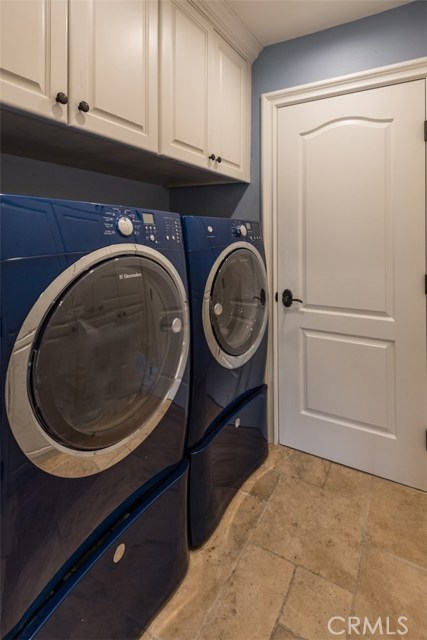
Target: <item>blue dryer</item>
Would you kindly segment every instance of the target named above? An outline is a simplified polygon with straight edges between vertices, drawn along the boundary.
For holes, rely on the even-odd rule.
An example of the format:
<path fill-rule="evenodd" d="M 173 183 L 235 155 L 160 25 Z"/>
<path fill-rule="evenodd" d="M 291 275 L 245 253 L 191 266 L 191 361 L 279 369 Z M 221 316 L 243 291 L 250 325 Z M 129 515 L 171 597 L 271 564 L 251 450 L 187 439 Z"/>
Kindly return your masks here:
<path fill-rule="evenodd" d="M 2 638 L 136 639 L 183 577 L 188 563 L 187 516 L 186 506 L 188 463 L 183 460 L 188 408 L 188 379 L 189 319 L 185 259 L 180 221 L 176 214 L 127 207 L 1 195 L 1 434 L 1 584 Z"/>
<path fill-rule="evenodd" d="M 244 481 L 265 459 L 268 451 L 266 415 L 267 403 L 267 390 L 264 379 L 267 351 L 267 329 L 268 309 L 267 282 L 261 225 L 256 222 L 204 217 L 182 216 L 190 292 L 191 338 L 191 383 L 189 421 L 187 447 L 190 465 L 189 502 L 189 530 L 191 546 L 196 547 L 203 543 L 215 529 L 232 497 Z"/>

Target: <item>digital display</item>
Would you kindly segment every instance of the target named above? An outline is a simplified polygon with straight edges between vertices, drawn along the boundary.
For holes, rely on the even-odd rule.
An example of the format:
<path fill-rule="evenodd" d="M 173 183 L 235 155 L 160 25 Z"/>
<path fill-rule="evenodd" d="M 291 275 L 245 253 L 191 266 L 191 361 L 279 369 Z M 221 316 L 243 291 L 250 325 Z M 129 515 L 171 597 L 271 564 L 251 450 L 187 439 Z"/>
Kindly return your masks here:
<path fill-rule="evenodd" d="M 143 220 L 144 224 L 154 225 L 154 215 L 151 213 L 147 213 L 143 212 Z"/>
<path fill-rule="evenodd" d="M 248 230 L 251 230 L 252 229 L 251 225 L 252 224 L 247 222 L 245 225 Z"/>

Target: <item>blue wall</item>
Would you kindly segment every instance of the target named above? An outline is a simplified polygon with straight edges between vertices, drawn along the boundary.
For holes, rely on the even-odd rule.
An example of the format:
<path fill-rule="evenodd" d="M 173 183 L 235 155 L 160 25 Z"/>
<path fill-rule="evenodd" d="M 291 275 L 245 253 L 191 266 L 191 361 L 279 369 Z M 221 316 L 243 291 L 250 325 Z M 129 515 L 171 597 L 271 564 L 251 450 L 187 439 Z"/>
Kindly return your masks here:
<path fill-rule="evenodd" d="M 8 193 L 45 197 L 129 205 L 164 210 L 169 210 L 169 190 L 159 185 L 154 185 L 96 172 L 79 169 L 33 159 L 5 154 L 1 155 L 1 192 Z"/>
<path fill-rule="evenodd" d="M 183 213 L 259 219 L 261 210 L 260 161 L 260 95 L 265 93 L 422 57 L 427 55 L 427 2 L 420 0 L 386 12 L 303 37 L 266 47 L 254 63 L 252 73 L 252 125 L 251 184 L 171 189 L 170 200 L 171 209 Z"/>

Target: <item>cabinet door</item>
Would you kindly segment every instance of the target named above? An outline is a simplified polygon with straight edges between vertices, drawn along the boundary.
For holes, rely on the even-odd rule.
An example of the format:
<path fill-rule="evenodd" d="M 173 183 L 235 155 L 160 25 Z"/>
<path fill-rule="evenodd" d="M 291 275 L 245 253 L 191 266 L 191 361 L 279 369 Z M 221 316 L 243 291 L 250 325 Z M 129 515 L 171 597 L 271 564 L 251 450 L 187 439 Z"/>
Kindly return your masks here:
<path fill-rule="evenodd" d="M 213 151 L 212 147 L 210 120 L 210 112 L 212 105 L 211 87 L 213 64 L 213 51 L 211 41 L 213 31 L 211 25 L 191 6 L 187 2 L 166 0 L 161 3 L 161 97 L 160 153 L 201 167 L 212 168 L 215 164 L 207 158 Z"/>
<path fill-rule="evenodd" d="M 157 0 L 70 0 L 70 48 L 69 52 L 70 86 L 69 123 L 102 136 L 113 138 L 130 145 L 157 151 L 157 34 L 158 8 Z M 79 109 L 80 103 L 87 103 L 88 111 Z"/>
<path fill-rule="evenodd" d="M 238 179 L 249 181 L 249 142 L 250 122 L 249 118 L 250 108 L 250 82 L 249 65 L 219 34 L 215 33 L 215 57 L 214 90 L 215 102 L 213 127 L 215 132 L 214 153 L 221 158 L 221 162 L 216 162 L 216 169 L 220 172 Z"/>
<path fill-rule="evenodd" d="M 67 0 L 0 0 L 1 41 L 0 66 L 0 80 L 1 100 L 4 104 L 63 122 L 67 122 L 67 106 L 56 102 L 55 97 L 58 92 L 67 93 Z"/>

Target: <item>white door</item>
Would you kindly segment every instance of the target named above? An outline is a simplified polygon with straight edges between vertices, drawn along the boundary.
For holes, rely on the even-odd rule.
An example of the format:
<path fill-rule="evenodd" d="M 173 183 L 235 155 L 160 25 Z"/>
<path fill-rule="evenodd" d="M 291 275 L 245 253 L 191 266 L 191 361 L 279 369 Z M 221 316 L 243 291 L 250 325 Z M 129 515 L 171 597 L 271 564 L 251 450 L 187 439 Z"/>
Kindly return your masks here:
<path fill-rule="evenodd" d="M 219 34 L 215 33 L 214 43 L 215 49 L 215 73 L 214 77 L 215 95 L 214 123 L 215 139 L 213 146 L 217 159 L 214 167 L 217 171 L 241 180 L 249 180 L 248 145 L 250 125 L 247 120 L 247 115 L 251 112 L 248 104 L 249 96 L 248 89 L 250 85 L 248 64 Z"/>
<path fill-rule="evenodd" d="M 426 367 L 425 224 L 425 145 L 423 137 L 426 91 L 424 79 L 280 108 L 278 114 L 277 196 L 278 200 L 278 251 L 279 433 L 280 443 L 415 487 L 426 488 L 426 401 L 427 379 Z M 280 299 L 285 288 L 304 301 L 285 308 Z"/>
<path fill-rule="evenodd" d="M 157 110 L 157 3 L 150 0 L 72 0 L 69 5 L 70 10 L 69 39 L 70 80 L 69 123 L 97 134 L 115 139 L 125 143 L 157 152 L 158 143 Z"/>
<path fill-rule="evenodd" d="M 67 119 L 67 106 L 56 101 L 57 94 L 62 93 L 65 99 L 68 89 L 67 66 L 67 0 L 20 0 L 0 0 L 0 86 L 2 102 L 12 107 L 25 110 L 66 123 Z"/>
<path fill-rule="evenodd" d="M 216 162 L 208 157 L 213 154 L 211 116 L 213 105 L 212 83 L 213 51 L 211 42 L 213 31 L 211 25 L 187 2 L 163 1 L 161 5 L 161 99 L 160 103 L 161 123 L 160 153 L 176 159 L 206 168 L 214 168 Z"/>

